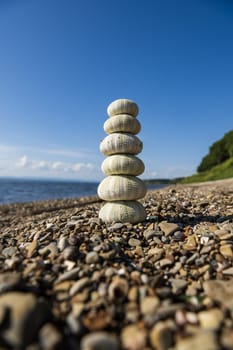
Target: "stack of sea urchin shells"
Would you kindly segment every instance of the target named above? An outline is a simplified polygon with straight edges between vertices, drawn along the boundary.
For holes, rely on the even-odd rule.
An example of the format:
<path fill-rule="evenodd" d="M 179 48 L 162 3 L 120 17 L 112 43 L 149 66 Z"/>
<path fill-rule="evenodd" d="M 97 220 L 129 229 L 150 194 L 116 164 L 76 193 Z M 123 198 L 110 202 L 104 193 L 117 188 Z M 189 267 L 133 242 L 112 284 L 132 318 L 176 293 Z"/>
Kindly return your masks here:
<path fill-rule="evenodd" d="M 146 219 L 146 213 L 144 207 L 138 200 L 144 197 L 146 193 L 146 187 L 143 181 L 136 177 L 144 172 L 144 164 L 136 155 L 142 151 L 143 145 L 139 138 L 135 136 L 141 129 L 140 123 L 137 119 L 138 111 L 138 106 L 134 101 L 126 99 L 119 99 L 114 101 L 108 106 L 107 111 L 109 118 L 104 124 L 104 130 L 109 135 L 104 138 L 100 145 L 100 151 L 107 157 L 102 164 L 102 172 L 108 176 L 99 184 L 98 191 L 98 196 L 107 202 L 100 210 L 99 215 L 100 219 L 106 223 L 121 222 L 137 223 Z"/>

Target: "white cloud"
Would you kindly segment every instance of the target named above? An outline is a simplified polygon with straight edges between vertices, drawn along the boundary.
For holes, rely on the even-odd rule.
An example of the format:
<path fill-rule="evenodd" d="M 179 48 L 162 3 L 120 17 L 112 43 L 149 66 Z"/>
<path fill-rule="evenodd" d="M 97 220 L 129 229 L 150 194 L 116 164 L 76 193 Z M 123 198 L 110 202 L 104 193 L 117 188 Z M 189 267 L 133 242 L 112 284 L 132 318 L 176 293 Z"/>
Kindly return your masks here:
<path fill-rule="evenodd" d="M 25 155 L 19 159 L 17 163 L 16 162 L 17 167 L 21 168 L 25 168 L 29 166 L 30 166 L 30 161 L 29 161 L 27 156 Z"/>
<path fill-rule="evenodd" d="M 33 160 L 31 160 L 25 155 L 19 159 L 16 163 L 16 165 L 18 168 L 30 170 L 37 171 L 49 172 L 50 174 L 57 175 L 64 173 L 76 173 L 78 174 L 83 172 L 84 176 L 86 172 L 90 172 L 94 170 L 94 165 L 90 163 L 72 163 L 57 161 L 56 162 L 40 160 L 39 161 Z"/>
<path fill-rule="evenodd" d="M 52 169 L 57 170 L 62 170 L 64 167 L 64 163 L 63 163 L 59 161 L 55 162 L 53 162 L 51 166 Z"/>
<path fill-rule="evenodd" d="M 88 163 L 84 164 L 86 163 L 77 163 L 73 165 L 72 168 L 73 171 L 78 171 L 78 172 L 83 169 L 93 170 L 93 168 L 94 168 L 92 164 Z"/>
<path fill-rule="evenodd" d="M 96 180 L 101 178 L 102 174 L 100 169 L 101 157 L 98 151 L 94 152 L 87 149 L 73 150 L 57 148 L 39 148 L 29 147 L 19 145 L 19 146 L 4 144 L 0 144 L 0 176 L 15 176 L 22 177 L 26 176 L 35 177 L 57 177 L 71 179 L 83 179 Z"/>
<path fill-rule="evenodd" d="M 37 161 L 32 161 L 31 164 L 32 169 L 35 169 L 48 170 L 52 167 L 52 163 L 50 163 L 45 161 L 41 161 L 35 162 Z"/>

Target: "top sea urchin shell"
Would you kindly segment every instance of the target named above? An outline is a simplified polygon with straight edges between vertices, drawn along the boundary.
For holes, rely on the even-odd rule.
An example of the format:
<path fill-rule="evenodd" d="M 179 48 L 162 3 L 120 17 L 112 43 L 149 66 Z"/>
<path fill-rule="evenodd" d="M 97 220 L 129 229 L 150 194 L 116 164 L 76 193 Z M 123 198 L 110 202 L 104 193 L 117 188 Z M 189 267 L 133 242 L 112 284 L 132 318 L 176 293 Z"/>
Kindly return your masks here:
<path fill-rule="evenodd" d="M 108 115 L 111 117 L 115 115 L 122 114 L 128 114 L 134 117 L 136 117 L 138 114 L 139 110 L 137 105 L 134 101 L 126 99 L 119 99 L 114 101 L 108 106 L 107 111 Z"/>

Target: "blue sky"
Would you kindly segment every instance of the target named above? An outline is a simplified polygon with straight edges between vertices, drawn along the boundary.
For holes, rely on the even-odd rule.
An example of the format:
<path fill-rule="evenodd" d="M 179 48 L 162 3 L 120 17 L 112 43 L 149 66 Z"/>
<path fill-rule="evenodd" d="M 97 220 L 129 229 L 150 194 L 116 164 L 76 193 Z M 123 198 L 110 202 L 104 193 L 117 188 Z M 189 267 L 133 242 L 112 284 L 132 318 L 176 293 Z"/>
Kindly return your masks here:
<path fill-rule="evenodd" d="M 146 170 L 142 178 L 155 178 L 184 176 L 194 173 L 202 158 L 207 153 L 210 145 L 232 129 L 233 93 L 233 5 L 231 0 L 6 0 L 0 0 L 0 176 L 22 176 L 87 180 L 99 180 L 103 178 L 100 168 L 104 157 L 99 150 L 100 140 L 104 138 L 103 124 L 108 117 L 106 111 L 108 104 L 117 98 L 130 98 L 138 103 L 140 111 L 138 118 L 143 129 L 138 136 L 144 143 L 143 152 L 138 156 L 145 162 Z"/>

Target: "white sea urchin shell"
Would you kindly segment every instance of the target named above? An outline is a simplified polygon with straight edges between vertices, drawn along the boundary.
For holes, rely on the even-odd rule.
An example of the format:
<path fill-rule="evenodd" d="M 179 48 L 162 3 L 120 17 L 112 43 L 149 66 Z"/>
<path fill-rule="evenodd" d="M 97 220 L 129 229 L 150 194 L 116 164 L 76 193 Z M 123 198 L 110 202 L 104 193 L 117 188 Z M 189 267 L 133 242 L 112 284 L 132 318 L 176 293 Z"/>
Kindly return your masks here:
<path fill-rule="evenodd" d="M 139 121 L 135 118 L 127 114 L 121 114 L 112 117 L 106 120 L 104 124 L 104 131 L 108 134 L 114 133 L 117 132 L 123 132 L 135 134 L 139 133 L 141 129 L 141 125 Z"/>
<path fill-rule="evenodd" d="M 138 178 L 133 176 L 119 175 L 113 175 L 105 178 L 99 185 L 97 191 L 99 197 L 104 200 L 107 201 L 137 200 L 145 196 L 146 192 L 146 187 L 144 182 Z"/>
<path fill-rule="evenodd" d="M 106 158 L 103 162 L 101 168 L 104 174 L 109 175 L 130 175 L 137 176 L 143 173 L 144 171 L 144 164 L 139 158 L 132 155 L 128 155 L 118 154 L 117 155 L 113 155 Z"/>
<path fill-rule="evenodd" d="M 114 133 L 105 137 L 100 144 L 100 150 L 103 154 L 107 156 L 120 153 L 130 154 L 134 154 L 134 155 L 139 153 L 142 151 L 143 145 L 141 141 L 135 136 L 131 134 L 124 133 Z"/>
<path fill-rule="evenodd" d="M 111 117 L 115 115 L 122 114 L 128 114 L 134 117 L 136 117 L 138 114 L 139 110 L 137 105 L 134 101 L 127 99 L 119 99 L 114 101 L 108 106 L 107 111 L 108 115 Z"/>
<path fill-rule="evenodd" d="M 146 212 L 143 206 L 140 202 L 134 201 L 118 201 L 114 202 L 109 202 L 105 204 L 104 205 L 100 210 L 99 213 L 99 218 L 103 221 L 107 223 L 118 222 L 122 222 L 137 223 L 145 220 L 146 218 Z"/>

